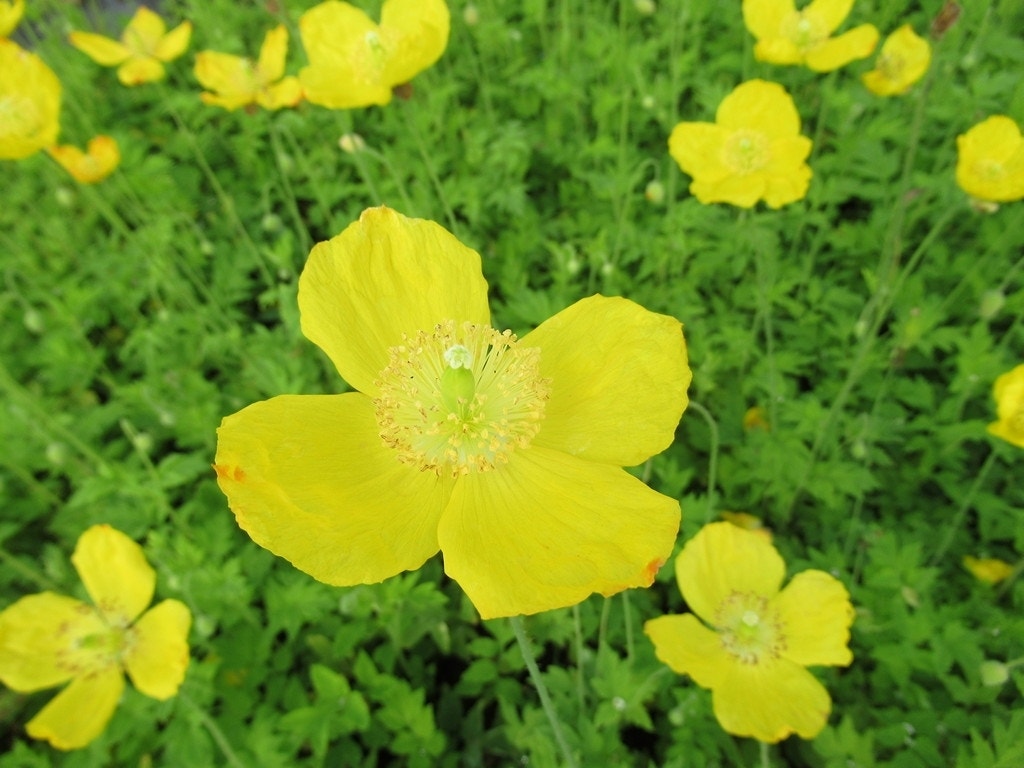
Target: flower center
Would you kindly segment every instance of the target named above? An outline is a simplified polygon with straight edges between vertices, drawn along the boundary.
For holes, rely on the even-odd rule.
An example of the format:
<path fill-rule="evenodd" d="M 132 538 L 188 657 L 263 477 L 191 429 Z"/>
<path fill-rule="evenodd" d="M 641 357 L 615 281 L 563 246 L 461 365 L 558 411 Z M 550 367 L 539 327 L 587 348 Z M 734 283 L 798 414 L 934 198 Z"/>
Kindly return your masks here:
<path fill-rule="evenodd" d="M 33 101 L 17 94 L 0 95 L 0 137 L 30 137 L 38 131 L 41 122 L 39 110 Z"/>
<path fill-rule="evenodd" d="M 903 57 L 897 54 L 881 54 L 876 65 L 877 68 L 885 78 L 891 81 L 897 81 L 901 79 L 906 67 L 906 63 Z"/>
<path fill-rule="evenodd" d="M 399 461 L 441 475 L 456 477 L 474 472 L 484 472 L 507 462 L 514 449 L 528 446 L 540 427 L 549 393 L 549 381 L 539 376 L 540 349 L 519 347 L 516 336 L 509 331 L 501 333 L 487 326 L 448 320 L 430 330 L 403 337 L 403 343 L 389 350 L 390 361 L 375 383 L 380 392 L 374 403 L 381 440 L 396 451 Z"/>
<path fill-rule="evenodd" d="M 740 129 L 732 133 L 726 141 L 723 147 L 723 162 L 736 173 L 742 175 L 750 174 L 758 171 L 768 164 L 770 156 L 769 140 L 763 132 L 749 129 Z"/>
<path fill-rule="evenodd" d="M 768 598 L 751 593 L 734 592 L 725 599 L 716 613 L 714 624 L 718 629 L 723 647 L 742 663 L 753 664 L 775 660 L 786 648 L 784 629 L 780 618 Z"/>
<path fill-rule="evenodd" d="M 134 630 L 129 627 L 113 626 L 107 623 L 99 613 L 91 607 L 83 604 L 76 619 L 61 626 L 58 631 L 60 641 L 56 664 L 76 677 L 92 675 L 114 666 L 119 666 L 122 656 L 134 641 Z"/>
<path fill-rule="evenodd" d="M 978 161 L 975 165 L 976 173 L 987 182 L 994 183 L 1002 181 L 1007 174 L 1004 164 L 998 161 L 986 158 Z"/>
<path fill-rule="evenodd" d="M 788 15 L 782 25 L 782 35 L 787 38 L 803 53 L 819 45 L 828 35 L 826 26 L 816 14 L 809 14 L 805 11 L 795 11 Z"/>

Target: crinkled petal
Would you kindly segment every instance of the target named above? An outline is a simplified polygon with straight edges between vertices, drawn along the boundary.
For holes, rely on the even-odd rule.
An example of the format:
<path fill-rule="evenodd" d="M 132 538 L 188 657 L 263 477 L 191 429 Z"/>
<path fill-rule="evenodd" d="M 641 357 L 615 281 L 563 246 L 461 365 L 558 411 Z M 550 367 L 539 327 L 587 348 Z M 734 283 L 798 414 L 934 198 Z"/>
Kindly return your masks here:
<path fill-rule="evenodd" d="M 756 79 L 742 83 L 723 99 L 716 112 L 716 123 L 727 131 L 749 129 L 755 129 L 772 139 L 789 138 L 796 136 L 800 130 L 800 118 L 792 98 L 781 85 Z"/>
<path fill-rule="evenodd" d="M 184 21 L 160 39 L 153 53 L 156 58 L 164 62 L 169 62 L 181 56 L 188 49 L 192 30 L 192 25 L 190 21 Z"/>
<path fill-rule="evenodd" d="M 404 335 L 433 329 L 437 323 L 450 320 L 488 324 L 487 286 L 482 274 L 480 256 L 433 221 L 411 219 L 385 207 L 368 209 L 339 235 L 314 247 L 299 281 L 298 299 L 303 333 L 329 356 L 343 378 L 356 389 L 372 396 L 378 391 L 373 381 L 388 363 L 388 349 L 401 343 Z"/>
<path fill-rule="evenodd" d="M 751 208 L 765 195 L 767 180 L 763 173 L 749 175 L 735 175 L 715 180 L 695 179 L 690 186 L 690 191 L 703 204 L 723 202 L 745 208 Z"/>
<path fill-rule="evenodd" d="M 815 17 L 822 22 L 826 31 L 830 34 L 838 28 L 848 16 L 854 4 L 854 0 L 813 0 L 802 11 L 807 17 Z"/>
<path fill-rule="evenodd" d="M 382 79 L 386 85 L 393 86 L 408 82 L 417 74 L 434 64 L 442 55 L 447 45 L 450 28 L 450 16 L 448 7 L 444 0 L 385 0 L 382 8 L 380 30 L 382 42 L 388 53 Z"/>
<path fill-rule="evenodd" d="M 795 5 L 793 0 L 744 0 L 742 7 L 743 19 L 748 30 L 758 40 L 779 36 L 783 22 L 787 17 L 795 12 Z"/>
<path fill-rule="evenodd" d="M 121 39 L 124 44 L 136 54 L 155 55 L 156 50 L 166 31 L 166 24 L 159 15 L 145 6 L 139 6 L 136 12 L 123 31 Z"/>
<path fill-rule="evenodd" d="M 266 83 L 275 82 L 284 76 L 287 53 L 288 40 L 289 38 L 287 29 L 283 24 L 269 30 L 266 34 L 260 50 L 257 68 Z"/>
<path fill-rule="evenodd" d="M 26 730 L 32 738 L 48 741 L 53 747 L 63 750 L 79 749 L 89 744 L 103 732 L 116 708 L 124 688 L 124 679 L 120 668 L 112 667 L 91 676 L 77 678 L 46 705 L 26 726 Z"/>
<path fill-rule="evenodd" d="M 719 608 L 731 593 L 751 593 L 771 598 L 777 594 L 785 573 L 784 561 L 772 545 L 756 533 L 744 530 L 727 522 L 706 524 L 684 547 L 675 562 L 677 578 L 683 597 L 694 612 L 708 623 L 713 625 Z"/>
<path fill-rule="evenodd" d="M 0 3 L 0 38 L 6 38 L 17 26 L 23 16 L 25 5 L 25 0 L 14 0 L 12 3 L 6 0 Z"/>
<path fill-rule="evenodd" d="M 195 56 L 194 74 L 202 86 L 212 92 L 202 96 L 204 102 L 233 109 L 255 101 L 260 85 L 252 62 L 242 57 L 213 51 L 201 51 Z"/>
<path fill-rule="evenodd" d="M 371 401 L 359 393 L 325 396 L 281 396 L 252 405 L 224 419 L 219 429 L 215 467 L 219 483 L 240 526 L 259 544 L 325 584 L 346 585 L 378 582 L 403 571 L 415 569 L 438 551 L 437 522 L 450 494 L 450 482 L 399 462 L 393 450 L 382 444 Z"/>
<path fill-rule="evenodd" d="M 155 587 L 156 573 L 148 563 L 140 546 L 126 535 L 108 525 L 93 525 L 80 536 L 71 559 L 94 604 L 102 615 L 114 626 L 125 626 L 141 614 L 151 601 Z"/>
<path fill-rule="evenodd" d="M 633 466 L 664 450 L 673 440 L 675 429 L 688 402 L 686 393 L 691 377 L 681 323 L 674 318 L 649 311 L 624 298 L 597 295 L 581 300 L 553 316 L 523 338 L 522 346 L 541 348 L 540 373 L 550 380 L 551 392 L 540 431 L 532 442 L 579 457 L 620 466 Z"/>
<path fill-rule="evenodd" d="M 729 133 L 715 123 L 699 122 L 684 122 L 675 126 L 669 138 L 669 152 L 684 172 L 695 178 L 715 182 L 731 174 L 731 170 L 723 163 L 722 157 L 723 145 Z"/>
<path fill-rule="evenodd" d="M 815 569 L 798 573 L 776 598 L 775 604 L 783 624 L 786 641 L 783 657 L 803 666 L 824 665 L 847 666 L 853 659 L 848 646 L 854 613 L 847 590 L 841 582 L 827 573 Z"/>
<path fill-rule="evenodd" d="M 56 143 L 59 130 L 61 83 L 53 72 L 38 55 L 25 51 L 13 42 L 0 39 L 0 100 L 7 102 L 8 108 L 0 111 L 0 159 L 21 159 Z M 16 108 L 10 110 L 12 103 Z"/>
<path fill-rule="evenodd" d="M 119 68 L 117 73 L 119 81 L 126 86 L 133 86 L 162 80 L 166 74 L 163 64 L 155 58 L 132 58 Z"/>
<path fill-rule="evenodd" d="M 530 614 L 576 604 L 594 592 L 609 595 L 631 587 L 649 586 L 671 552 L 679 524 L 679 502 L 655 492 L 623 470 L 532 445 L 513 454 L 509 463 L 492 471 L 467 475 L 458 481 L 437 529 L 446 572 L 461 585 L 483 618 Z"/>
<path fill-rule="evenodd" d="M 844 66 L 852 61 L 865 58 L 870 55 L 875 48 L 879 38 L 878 30 L 872 24 L 864 24 L 834 38 L 829 39 L 806 53 L 806 64 L 810 69 L 820 72 L 829 72 Z"/>
<path fill-rule="evenodd" d="M 0 682 L 18 692 L 30 692 L 55 686 L 70 679 L 72 675 L 68 668 L 59 664 L 59 655 L 67 646 L 69 636 L 75 636 L 74 629 L 84 617 L 94 613 L 92 608 L 79 600 L 49 592 L 24 597 L 0 612 Z"/>
<path fill-rule="evenodd" d="M 135 687 L 148 696 L 164 701 L 176 694 L 184 678 L 189 662 L 188 634 L 191 623 L 191 613 L 184 604 L 176 600 L 165 600 L 148 611 L 136 622 L 131 631 L 132 644 L 123 657 L 125 667 Z"/>
<path fill-rule="evenodd" d="M 704 626 L 693 614 L 663 616 L 647 621 L 644 625 L 644 632 L 653 642 L 658 659 L 669 666 L 675 673 L 688 675 L 700 686 L 709 689 L 717 687 L 728 677 L 731 666 L 737 663 L 735 657 L 726 651 L 718 634 Z"/>
<path fill-rule="evenodd" d="M 120 42 L 99 34 L 78 31 L 74 31 L 69 34 L 68 39 L 71 45 L 102 66 L 115 66 L 121 64 L 131 56 L 131 52 L 125 45 Z"/>
<path fill-rule="evenodd" d="M 294 106 L 302 100 L 303 96 L 302 87 L 297 77 L 286 77 L 276 84 L 267 88 L 258 95 L 257 102 L 265 109 L 274 110 Z"/>
<path fill-rule="evenodd" d="M 767 743 L 775 743 L 794 733 L 805 739 L 812 739 L 825 727 L 831 708 L 831 701 L 827 690 L 803 667 L 784 659 L 758 664 L 729 664 L 728 675 L 713 689 L 713 710 L 720 724 L 727 732 L 740 736 L 751 737 Z"/>

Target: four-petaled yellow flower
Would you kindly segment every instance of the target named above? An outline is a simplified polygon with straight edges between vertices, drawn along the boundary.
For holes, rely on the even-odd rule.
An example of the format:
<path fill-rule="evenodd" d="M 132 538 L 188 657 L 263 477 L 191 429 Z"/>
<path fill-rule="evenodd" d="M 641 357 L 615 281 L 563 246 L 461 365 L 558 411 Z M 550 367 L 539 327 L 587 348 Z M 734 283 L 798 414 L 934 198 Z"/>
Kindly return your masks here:
<path fill-rule="evenodd" d="M 119 41 L 98 34 L 76 31 L 69 35 L 70 43 L 99 64 L 105 66 L 119 66 L 118 77 L 125 86 L 133 86 L 144 83 L 162 80 L 165 75 L 164 63 L 171 61 L 180 56 L 188 48 L 192 27 L 191 22 L 185 21 L 167 33 L 164 20 L 157 14 L 145 6 L 140 6 L 124 30 Z"/>
<path fill-rule="evenodd" d="M 61 92 L 60 82 L 51 69 L 35 54 L 25 51 L 13 42 L 0 39 L 0 159 L 21 159 L 55 143 L 58 135 Z"/>
<path fill-rule="evenodd" d="M 956 170 L 956 182 L 966 193 L 979 200 L 993 202 L 1009 202 L 1024 198 L 1024 139 L 1017 124 L 1008 116 L 996 115 L 988 118 L 957 137 L 958 159 Z"/>
<path fill-rule="evenodd" d="M 770 208 L 777 208 L 802 198 L 806 193 L 812 173 L 805 161 L 811 151 L 812 141 L 800 134 L 800 118 L 792 99 L 780 85 L 762 80 L 752 80 L 740 85 L 722 101 L 716 113 L 716 123 L 679 123 L 669 138 L 669 152 L 683 170 L 694 178 L 689 190 L 703 203 L 724 202 L 747 208 L 763 199 Z"/>
<path fill-rule="evenodd" d="M 201 51 L 196 57 L 194 72 L 201 84 L 210 91 L 199 94 L 204 103 L 232 110 L 245 106 L 256 104 L 266 109 L 273 110 L 294 106 L 302 99 L 302 89 L 297 77 L 284 77 L 288 40 L 288 33 L 285 25 L 280 25 L 266 33 L 257 62 L 237 56 L 211 51 Z"/>
<path fill-rule="evenodd" d="M 607 595 L 650 583 L 672 549 L 680 518 L 679 503 L 652 490 L 620 467 L 637 465 L 668 447 L 686 403 L 690 375 L 681 325 L 676 319 L 650 312 L 625 298 L 589 297 L 563 310 L 520 339 L 492 328 L 480 257 L 435 222 L 407 218 L 384 207 L 367 210 L 338 236 L 314 247 L 299 281 L 298 299 L 303 333 L 323 350 L 355 392 L 333 395 L 283 395 L 252 405 L 224 419 L 219 429 L 215 470 L 239 525 L 258 543 L 322 582 L 337 585 L 371 584 L 419 566 L 440 550 L 446 573 L 460 584 L 483 618 L 535 613 L 574 604 L 595 592 Z"/>
<path fill-rule="evenodd" d="M 386 104 L 392 99 L 392 88 L 409 82 L 414 76 L 436 62 L 445 50 L 450 30 L 449 10 L 444 0 L 385 0 L 381 10 L 381 21 L 378 26 L 361 10 L 338 0 L 328 0 L 303 13 L 299 22 L 302 39 L 310 64 L 298 73 L 308 101 L 328 108 L 351 108 Z"/>
<path fill-rule="evenodd" d="M 54 747 L 65 750 L 82 748 L 101 734 L 113 714 L 123 690 L 125 670 L 138 690 L 161 701 L 174 696 L 183 680 L 189 660 L 187 637 L 192 617 L 187 607 L 177 600 L 165 600 L 144 613 L 154 594 L 155 576 L 140 547 L 126 535 L 104 524 L 88 528 L 79 539 L 72 560 L 92 601 L 92 605 L 50 591 L 22 598 L 0 613 L 0 681 L 17 692 L 31 692 L 71 682 L 26 725 L 31 737 L 48 740 Z"/>
<path fill-rule="evenodd" d="M 978 580 L 989 584 L 994 584 L 1004 580 L 1010 576 L 1014 570 L 1013 566 L 1003 560 L 995 558 L 976 558 L 969 555 L 964 555 L 962 562 L 965 568 Z"/>
<path fill-rule="evenodd" d="M 986 430 L 991 434 L 1024 449 L 1024 365 L 1020 365 L 996 378 L 993 388 L 993 396 L 997 403 L 997 412 L 998 420 L 989 424 Z"/>
<path fill-rule="evenodd" d="M 847 643 L 854 613 L 846 589 L 838 580 L 821 570 L 800 572 L 780 591 L 786 566 L 775 548 L 763 537 L 726 522 L 706 525 L 683 549 L 675 563 L 677 579 L 684 598 L 694 614 L 664 616 L 645 622 L 644 630 L 654 643 L 657 657 L 679 674 L 687 674 L 699 685 L 712 691 L 714 713 L 724 730 L 773 744 L 793 733 L 811 739 L 824 728 L 832 705 L 827 691 L 805 667 L 816 665 L 848 665 L 853 659 Z"/>
<path fill-rule="evenodd" d="M 869 90 L 880 96 L 902 95 L 927 72 L 931 59 L 931 47 L 927 40 L 917 35 L 909 24 L 905 24 L 887 37 L 882 46 L 874 69 L 862 75 L 862 81 Z"/>
<path fill-rule="evenodd" d="M 108 177 L 118 165 L 121 158 L 117 141 L 110 136 L 100 135 L 89 140 L 86 153 L 73 145 L 51 146 L 47 151 L 76 181 L 86 184 L 94 184 Z"/>
<path fill-rule="evenodd" d="M 757 41 L 754 51 L 755 57 L 759 60 L 782 65 L 802 65 L 819 72 L 832 71 L 871 54 L 877 44 L 879 33 L 872 24 L 864 24 L 835 37 L 829 37 L 843 22 L 851 10 L 854 0 L 815 0 L 798 12 L 793 0 L 744 0 L 742 10 L 745 24 Z"/>
<path fill-rule="evenodd" d="M 23 15 L 25 7 L 25 0 L 15 0 L 11 2 L 7 0 L 0 0 L 0 38 L 6 38 L 18 25 Z"/>

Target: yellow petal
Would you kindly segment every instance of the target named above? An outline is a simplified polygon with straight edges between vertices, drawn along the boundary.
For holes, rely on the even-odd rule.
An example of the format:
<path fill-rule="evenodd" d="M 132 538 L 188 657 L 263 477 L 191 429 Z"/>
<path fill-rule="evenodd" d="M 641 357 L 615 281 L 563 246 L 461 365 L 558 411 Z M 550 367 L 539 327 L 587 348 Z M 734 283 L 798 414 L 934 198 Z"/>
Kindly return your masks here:
<path fill-rule="evenodd" d="M 0 101 L 8 106 L 0 110 L 0 159 L 21 159 L 56 143 L 59 127 L 61 85 L 53 71 L 36 55 L 23 50 L 15 43 L 0 39 Z"/>
<path fill-rule="evenodd" d="M 47 741 L 56 749 L 69 750 L 82 748 L 97 738 L 104 730 L 118 704 L 124 685 L 123 675 L 119 668 L 113 667 L 92 676 L 77 678 L 53 699 L 27 724 L 26 729 L 31 737 Z"/>
<path fill-rule="evenodd" d="M 718 202 L 725 202 L 740 207 L 751 208 L 765 195 L 767 181 L 762 173 L 742 176 L 731 176 L 717 180 L 696 179 L 690 186 L 690 191 L 702 203 L 706 204 Z"/>
<path fill-rule="evenodd" d="M 700 122 L 691 122 L 677 124 L 669 137 L 669 152 L 684 172 L 695 178 L 710 182 L 716 182 L 730 175 L 731 171 L 723 162 L 722 157 L 723 145 L 728 132 L 719 126 L 712 123 Z"/>
<path fill-rule="evenodd" d="M 757 60 L 779 65 L 794 65 L 804 63 L 805 54 L 796 43 L 785 37 L 773 37 L 758 41 L 754 48 L 754 55 Z"/>
<path fill-rule="evenodd" d="M 168 62 L 181 56 L 188 47 L 192 30 L 192 25 L 190 21 L 185 21 L 161 38 L 153 51 L 153 55 L 161 61 Z"/>
<path fill-rule="evenodd" d="M 783 624 L 786 641 L 782 656 L 802 666 L 823 665 L 847 666 L 853 659 L 848 646 L 854 613 L 847 590 L 840 581 L 823 571 L 809 570 L 797 574 L 776 598 L 775 604 Z"/>
<path fill-rule="evenodd" d="M 94 184 L 108 177 L 116 168 L 120 161 L 120 154 L 117 142 L 112 137 L 100 135 L 91 139 L 87 147 L 87 151 L 83 152 L 76 147 L 69 145 L 50 147 L 48 152 L 77 182 L 88 184 Z"/>
<path fill-rule="evenodd" d="M 721 604 L 733 593 L 751 593 L 770 598 L 776 596 L 784 576 L 785 568 L 783 560 L 773 546 L 762 537 L 726 522 L 706 524 L 684 547 L 675 563 L 677 579 L 684 598 L 692 610 L 705 621 L 712 623 Z"/>
<path fill-rule="evenodd" d="M 242 57 L 211 51 L 201 51 L 195 56 L 194 74 L 202 86 L 213 93 L 201 94 L 203 102 L 234 109 L 254 101 L 260 89 L 260 83 L 252 62 Z"/>
<path fill-rule="evenodd" d="M 653 313 L 626 299 L 596 296 L 581 300 L 555 315 L 522 339 L 522 346 L 541 348 L 540 374 L 550 380 L 551 391 L 541 428 L 533 443 L 584 458 L 621 466 L 633 466 L 664 450 L 673 440 L 675 429 L 688 401 L 686 393 L 691 377 L 681 323 L 674 318 Z"/>
<path fill-rule="evenodd" d="M 97 609 L 113 626 L 126 626 L 143 612 L 151 601 L 155 586 L 155 573 L 148 563 L 140 546 L 123 533 L 107 525 L 94 525 L 80 536 L 71 559 Z"/>
<path fill-rule="evenodd" d="M 267 88 L 258 95 L 257 101 L 264 109 L 275 110 L 295 106 L 303 97 L 302 87 L 297 77 L 286 77 L 278 83 Z"/>
<path fill-rule="evenodd" d="M 266 33 L 259 55 L 257 67 L 260 74 L 266 83 L 275 82 L 283 77 L 285 69 L 288 41 L 288 31 L 284 25 L 279 25 Z"/>
<path fill-rule="evenodd" d="M 155 58 L 132 58 L 120 67 L 117 74 L 121 83 L 127 86 L 133 86 L 145 83 L 158 81 L 163 79 L 165 75 L 165 70 L 162 64 Z"/>
<path fill-rule="evenodd" d="M 14 2 L 0 2 L 0 38 L 6 38 L 16 27 L 20 21 L 23 15 L 25 6 L 25 0 L 14 0 Z"/>
<path fill-rule="evenodd" d="M 994 558 L 976 558 L 967 554 L 962 561 L 965 568 L 977 579 L 986 583 L 994 584 L 1004 580 L 1012 574 L 1014 569 L 1012 565 L 1002 560 Z"/>
<path fill-rule="evenodd" d="M 679 523 L 679 505 L 675 500 L 657 493 L 623 470 L 534 446 L 516 452 L 509 463 L 492 471 L 460 477 L 437 529 L 446 572 L 461 585 L 483 618 L 529 614 L 572 605 L 597 592 L 608 596 L 631 587 L 649 586 L 672 549 Z"/>
<path fill-rule="evenodd" d="M 644 625 L 644 632 L 653 642 L 658 659 L 669 666 L 675 673 L 689 675 L 701 687 L 712 689 L 719 685 L 728 677 L 732 665 L 737 663 L 736 659 L 725 650 L 718 634 L 708 629 L 692 614 L 663 616 L 647 621 Z"/>
<path fill-rule="evenodd" d="M 191 619 L 190 611 L 184 604 L 176 600 L 165 600 L 148 611 L 136 622 L 131 631 L 132 644 L 123 657 L 125 667 L 135 687 L 141 692 L 156 699 L 165 700 L 176 694 L 184 678 L 189 661 L 189 648 L 187 640 Z"/>
<path fill-rule="evenodd" d="M 931 49 L 927 40 L 918 36 L 909 24 L 904 24 L 889 36 L 882 46 L 875 69 L 862 75 L 862 80 L 867 88 L 876 94 L 884 96 L 897 95 L 904 93 L 926 73 L 931 61 Z"/>
<path fill-rule="evenodd" d="M 716 124 L 728 130 L 755 129 L 773 139 L 792 138 L 800 133 L 800 118 L 792 99 L 783 87 L 775 83 L 756 79 L 742 83 L 723 99 L 716 113 Z"/>
<path fill-rule="evenodd" d="M 140 6 L 129 22 L 122 34 L 122 42 L 132 51 L 136 54 L 154 55 L 159 44 L 166 30 L 166 25 L 160 16 L 145 6 Z"/>
<path fill-rule="evenodd" d="M 433 329 L 436 324 L 447 319 L 488 324 L 489 311 L 479 255 L 432 221 L 410 219 L 386 207 L 368 209 L 339 235 L 314 247 L 299 281 L 298 298 L 303 333 L 329 356 L 343 378 L 355 388 L 371 396 L 376 393 L 375 379 L 388 363 L 388 349 L 402 342 L 403 335 Z"/>
<path fill-rule="evenodd" d="M 0 681 L 15 691 L 29 692 L 55 686 L 71 678 L 72 674 L 68 667 L 60 665 L 60 656 L 67 646 L 67 627 L 77 624 L 81 616 L 93 612 L 92 608 L 78 600 L 49 592 L 24 597 L 0 612 Z"/>
<path fill-rule="evenodd" d="M 821 22 L 825 30 L 830 33 L 837 29 L 848 16 L 854 4 L 854 0 L 814 0 L 802 10 L 805 15 L 814 17 Z"/>
<path fill-rule="evenodd" d="M 750 737 L 769 743 L 775 743 L 794 733 L 805 739 L 812 739 L 825 727 L 831 708 L 831 701 L 827 691 L 805 668 L 781 658 L 774 662 L 755 664 L 730 664 L 728 676 L 713 690 L 713 709 L 716 717 L 723 728 L 734 735 Z"/>
<path fill-rule="evenodd" d="M 787 17 L 795 13 L 795 5 L 793 0 L 744 0 L 742 7 L 744 22 L 748 30 L 758 40 L 776 37 L 780 35 L 783 22 Z"/>
<path fill-rule="evenodd" d="M 330 396 L 282 396 L 250 406 L 224 419 L 219 429 L 215 466 L 219 483 L 238 522 L 257 544 L 284 558 L 321 582 L 338 585 L 374 583 L 406 570 L 414 569 L 438 551 L 437 523 L 450 492 L 450 482 L 398 462 L 394 451 L 381 443 L 371 401 L 359 393 Z"/>
<path fill-rule="evenodd" d="M 803 198 L 806 194 L 812 175 L 810 167 L 804 162 L 810 153 L 812 146 L 811 140 L 803 136 L 795 136 L 785 139 L 778 139 L 771 144 L 771 161 L 763 170 L 766 180 L 764 199 L 767 205 L 772 208 L 777 208 Z"/>
<path fill-rule="evenodd" d="M 852 61 L 865 58 L 871 54 L 877 44 L 879 37 L 878 30 L 872 25 L 866 24 L 855 28 L 837 37 L 829 39 L 807 52 L 806 61 L 807 67 L 818 72 L 829 72 L 844 66 Z"/>
<path fill-rule="evenodd" d="M 131 55 L 129 49 L 120 42 L 98 34 L 78 31 L 74 31 L 69 34 L 68 39 L 71 45 L 85 54 L 94 61 L 103 66 L 116 66 L 127 60 Z"/>
<path fill-rule="evenodd" d="M 382 42 L 388 55 L 382 76 L 385 85 L 394 86 L 409 82 L 415 75 L 434 64 L 442 55 L 447 45 L 450 28 L 450 17 L 447 5 L 443 0 L 385 0 L 381 13 L 380 33 Z"/>

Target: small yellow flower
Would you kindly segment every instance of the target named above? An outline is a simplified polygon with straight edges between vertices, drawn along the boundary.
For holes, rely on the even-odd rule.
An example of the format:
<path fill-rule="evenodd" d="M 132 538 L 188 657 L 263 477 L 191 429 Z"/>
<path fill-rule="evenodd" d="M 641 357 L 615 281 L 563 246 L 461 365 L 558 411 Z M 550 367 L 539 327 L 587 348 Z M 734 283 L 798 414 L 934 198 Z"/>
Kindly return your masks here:
<path fill-rule="evenodd" d="M 197 53 L 194 74 L 203 86 L 213 92 L 203 92 L 200 96 L 204 103 L 233 110 L 243 106 L 255 104 L 270 110 L 294 106 L 302 99 L 302 89 L 297 77 L 284 77 L 288 40 L 287 28 L 281 25 L 267 32 L 261 48 L 258 61 L 254 62 L 247 58 L 211 51 Z"/>
<path fill-rule="evenodd" d="M 770 431 L 770 425 L 767 412 L 762 406 L 753 406 L 744 413 L 742 420 L 743 429 L 748 432 L 756 430 Z"/>
<path fill-rule="evenodd" d="M 862 81 L 869 90 L 880 96 L 902 95 L 927 72 L 931 59 L 931 47 L 927 40 L 917 35 L 909 24 L 905 24 L 887 37 L 883 44 L 874 69 L 862 75 Z"/>
<path fill-rule="evenodd" d="M 825 572 L 813 570 L 800 573 L 780 592 L 786 566 L 775 548 L 764 538 L 727 522 L 707 524 L 683 549 L 676 561 L 676 577 L 684 598 L 694 614 L 661 616 L 645 623 L 644 632 L 653 640 L 657 657 L 678 673 L 690 675 L 699 686 L 711 689 L 715 716 L 727 732 L 774 744 L 794 732 L 806 739 L 813 738 L 824 728 L 832 705 L 827 691 L 805 667 L 819 665 L 849 666 L 853 658 L 848 646 L 850 626 L 854 615 L 847 591 L 840 582 Z"/>
<path fill-rule="evenodd" d="M 724 202 L 746 208 L 763 199 L 771 209 L 802 199 L 806 192 L 813 172 L 805 162 L 813 142 L 800 134 L 800 118 L 792 99 L 782 86 L 761 80 L 752 80 L 738 86 L 718 106 L 715 123 L 680 123 L 673 130 L 669 140 L 669 151 L 682 170 L 694 178 L 689 190 L 703 203 Z"/>
<path fill-rule="evenodd" d="M 96 525 L 82 533 L 71 559 L 92 601 L 92 605 L 50 592 L 23 597 L 0 613 L 0 681 L 15 691 L 28 693 L 71 682 L 27 724 L 27 732 L 33 738 L 46 740 L 60 750 L 83 748 L 101 734 L 113 714 L 123 690 L 125 671 L 140 692 L 162 701 L 176 694 L 190 660 L 187 639 L 191 618 L 188 608 L 177 600 L 166 600 L 144 613 L 154 594 L 155 576 L 140 547 L 126 535 L 106 525 Z"/>
<path fill-rule="evenodd" d="M 98 34 L 76 31 L 72 32 L 69 37 L 70 43 L 102 66 L 118 66 L 118 78 L 126 87 L 162 80 L 165 75 L 164 63 L 172 61 L 182 55 L 188 46 L 192 28 L 191 22 L 185 21 L 168 33 L 163 19 L 145 6 L 140 6 L 124 30 L 119 41 Z"/>
<path fill-rule="evenodd" d="M 1008 116 L 996 115 L 988 118 L 957 137 L 958 159 L 956 170 L 956 182 L 965 192 L 978 200 L 992 202 L 1009 202 L 1024 198 L 1024 139 L 1017 124 Z"/>
<path fill-rule="evenodd" d="M 350 108 L 386 104 L 391 100 L 393 88 L 409 82 L 415 75 L 434 64 L 446 49 L 450 28 L 449 10 L 444 0 L 384 0 L 380 25 L 376 24 L 361 10 L 341 0 L 327 0 L 304 13 L 299 20 L 300 32 L 310 65 L 300 71 L 299 76 L 307 99 L 312 103 L 331 108 Z"/>
<path fill-rule="evenodd" d="M 998 420 L 989 424 L 986 430 L 991 434 L 1009 442 L 1016 446 L 1024 448 L 1024 363 L 997 377 L 993 387 L 993 395 L 997 405 L 997 414 Z"/>
<path fill-rule="evenodd" d="M 419 566 L 441 550 L 446 573 L 461 585 L 483 618 L 535 613 L 577 603 L 594 592 L 609 595 L 631 587 L 648 586 L 672 550 L 680 519 L 679 502 L 653 491 L 620 467 L 636 465 L 669 446 L 685 404 L 690 375 L 680 323 L 622 298 L 594 296 L 569 306 L 521 338 L 492 328 L 480 257 L 434 222 L 407 218 L 384 207 L 370 209 L 339 235 L 314 247 L 298 283 L 302 332 L 328 355 L 343 378 L 357 391 L 338 395 L 283 395 L 250 406 L 224 419 L 219 429 L 215 470 L 238 523 L 256 542 L 322 582 L 337 585 L 374 583 Z"/>
<path fill-rule="evenodd" d="M 0 38 L 7 38 L 10 34 L 18 25 L 23 15 L 25 7 L 25 0 L 14 0 L 12 3 L 7 0 L 0 0 Z"/>
<path fill-rule="evenodd" d="M 0 39 L 0 159 L 21 159 L 55 143 L 58 135 L 61 92 L 60 82 L 50 68 L 36 55 L 23 50 L 14 42 Z"/>
<path fill-rule="evenodd" d="M 108 177 L 117 167 L 121 158 L 117 141 L 109 136 L 101 135 L 90 139 L 85 153 L 73 145 L 54 146 L 48 149 L 48 153 L 78 182 L 86 184 L 94 184 Z"/>
<path fill-rule="evenodd" d="M 962 564 L 978 580 L 990 584 L 994 584 L 1004 580 L 1012 574 L 1014 569 L 1012 565 L 1002 560 L 994 558 L 978 558 L 968 555 L 963 557 Z"/>
<path fill-rule="evenodd" d="M 819 72 L 828 72 L 839 68 L 855 60 L 869 56 L 877 44 L 879 33 L 873 25 L 864 24 L 835 37 L 830 37 L 847 17 L 855 0 L 815 0 L 798 12 L 793 0 L 744 0 L 742 8 L 745 24 L 757 41 L 753 52 L 758 60 L 781 65 L 802 65 Z"/>
<path fill-rule="evenodd" d="M 722 510 L 719 514 L 723 520 L 742 529 L 755 533 L 763 537 L 770 543 L 773 537 L 771 530 L 765 526 L 761 518 L 746 512 L 738 512 Z"/>

